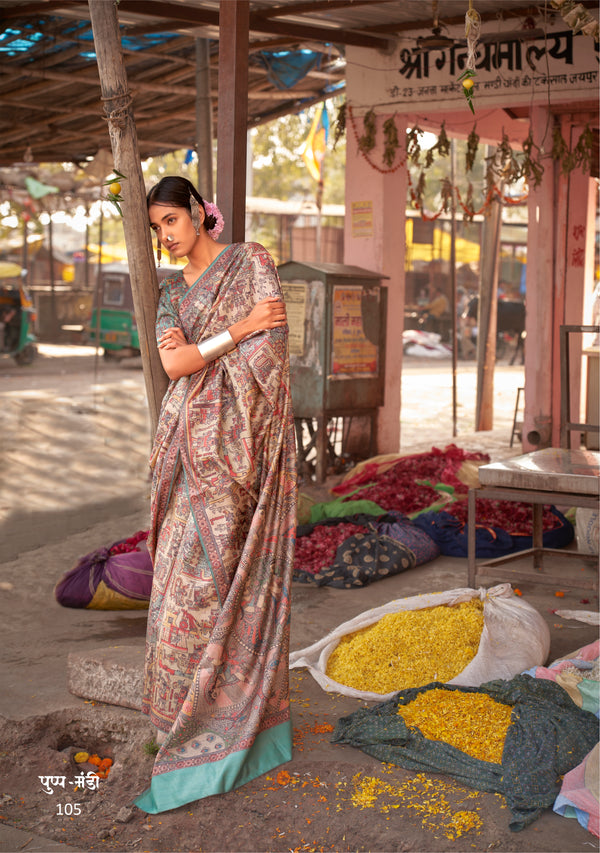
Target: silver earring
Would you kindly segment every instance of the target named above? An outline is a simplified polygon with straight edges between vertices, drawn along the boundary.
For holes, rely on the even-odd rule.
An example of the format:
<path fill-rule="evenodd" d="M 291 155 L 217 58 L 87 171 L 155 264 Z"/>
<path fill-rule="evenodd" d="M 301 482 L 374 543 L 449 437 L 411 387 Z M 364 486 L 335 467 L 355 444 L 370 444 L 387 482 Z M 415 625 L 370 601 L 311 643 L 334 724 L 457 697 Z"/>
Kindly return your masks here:
<path fill-rule="evenodd" d="M 196 198 L 190 193 L 190 202 L 191 216 L 192 224 L 195 230 L 197 236 L 199 236 L 201 224 L 200 219 L 200 206 Z"/>

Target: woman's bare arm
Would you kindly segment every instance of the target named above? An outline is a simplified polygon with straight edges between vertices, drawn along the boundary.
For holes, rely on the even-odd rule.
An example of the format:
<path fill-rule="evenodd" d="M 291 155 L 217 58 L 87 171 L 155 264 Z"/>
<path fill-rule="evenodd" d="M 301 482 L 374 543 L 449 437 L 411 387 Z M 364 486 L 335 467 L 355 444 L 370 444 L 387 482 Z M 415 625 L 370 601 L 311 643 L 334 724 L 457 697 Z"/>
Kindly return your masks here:
<path fill-rule="evenodd" d="M 161 336 L 158 342 L 159 353 L 164 369 L 170 379 L 175 380 L 183 376 L 190 375 L 202 369 L 207 363 L 200 354 L 196 345 L 188 343 L 181 328 L 173 327 L 165 331 Z M 283 326 L 287 321 L 284 303 L 277 297 L 267 297 L 256 304 L 246 319 L 233 323 L 228 330 L 236 345 L 247 336 L 257 331 L 271 329 Z"/>

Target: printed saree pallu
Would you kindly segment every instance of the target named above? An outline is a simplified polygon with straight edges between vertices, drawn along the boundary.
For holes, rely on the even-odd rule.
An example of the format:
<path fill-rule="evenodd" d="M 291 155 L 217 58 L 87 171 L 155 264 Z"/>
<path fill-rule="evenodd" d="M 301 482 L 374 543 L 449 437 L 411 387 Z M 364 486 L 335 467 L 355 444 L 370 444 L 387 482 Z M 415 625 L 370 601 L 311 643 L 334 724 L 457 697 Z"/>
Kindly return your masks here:
<path fill-rule="evenodd" d="M 296 468 L 286 328 L 255 334 L 196 374 L 171 382 L 164 399 L 151 461 L 153 466 L 152 513 L 149 547 L 154 561 L 154 584 L 149 609 L 143 708 L 157 728 L 167 733 L 156 758 L 150 788 L 134 801 L 144 812 L 156 813 L 235 788 L 291 758 L 288 674 L 290 592 L 296 519 Z M 223 330 L 249 314 L 256 301 L 281 292 L 273 260 L 259 244 L 235 244 L 226 248 L 191 288 L 179 272 L 162 283 L 157 322 L 157 335 L 172 325 L 182 328 L 188 341 L 196 343 Z"/>

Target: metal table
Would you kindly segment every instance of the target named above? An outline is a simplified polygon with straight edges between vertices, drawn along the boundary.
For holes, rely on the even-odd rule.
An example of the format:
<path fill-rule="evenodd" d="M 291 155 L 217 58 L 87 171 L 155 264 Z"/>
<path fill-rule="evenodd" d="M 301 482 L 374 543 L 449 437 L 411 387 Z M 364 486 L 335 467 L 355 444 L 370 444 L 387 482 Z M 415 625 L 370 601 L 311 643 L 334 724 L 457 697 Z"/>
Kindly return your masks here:
<path fill-rule="evenodd" d="M 543 548 L 542 506 L 555 504 L 598 509 L 600 490 L 600 453 L 588 450 L 573 450 L 558 448 L 546 448 L 503 462 L 493 463 L 479 467 L 479 487 L 468 490 L 468 584 L 475 588 L 478 575 L 492 574 L 522 581 L 598 590 L 597 556 L 571 550 Z M 477 563 L 475 553 L 476 500 L 480 498 L 531 503 L 532 507 L 532 547 L 509 555 Z M 591 565 L 593 577 L 585 576 L 573 579 L 544 570 L 543 557 L 550 554 L 559 555 L 564 558 L 580 557 Z M 506 567 L 512 562 L 529 556 L 533 557 L 533 571 Z"/>

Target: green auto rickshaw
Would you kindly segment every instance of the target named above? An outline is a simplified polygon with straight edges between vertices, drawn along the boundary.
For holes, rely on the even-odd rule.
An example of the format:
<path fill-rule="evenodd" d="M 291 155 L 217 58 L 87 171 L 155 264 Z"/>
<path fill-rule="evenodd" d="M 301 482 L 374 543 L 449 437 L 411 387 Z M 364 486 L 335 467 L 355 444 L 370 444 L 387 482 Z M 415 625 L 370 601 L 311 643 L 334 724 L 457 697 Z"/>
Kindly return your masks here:
<path fill-rule="evenodd" d="M 134 309 L 129 269 L 127 263 L 111 263 L 102 265 L 99 275 L 96 305 L 93 309 L 89 325 L 86 329 L 86 339 L 93 345 L 100 345 L 104 350 L 104 357 L 116 359 L 139 356 L 140 352 L 139 338 Z M 164 265 L 156 270 L 159 282 L 179 268 L 173 265 Z M 100 307 L 99 313 L 96 306 Z"/>
<path fill-rule="evenodd" d="M 26 365 L 31 364 L 37 352 L 36 345 L 36 338 L 33 329 L 36 318 L 36 314 L 32 299 L 25 286 L 25 280 L 26 271 L 18 264 L 10 262 L 0 262 L 0 356 L 12 357 L 18 365 Z"/>

